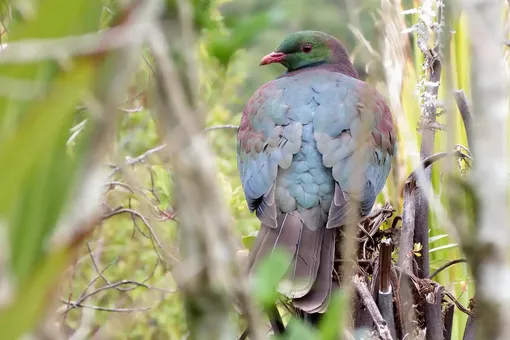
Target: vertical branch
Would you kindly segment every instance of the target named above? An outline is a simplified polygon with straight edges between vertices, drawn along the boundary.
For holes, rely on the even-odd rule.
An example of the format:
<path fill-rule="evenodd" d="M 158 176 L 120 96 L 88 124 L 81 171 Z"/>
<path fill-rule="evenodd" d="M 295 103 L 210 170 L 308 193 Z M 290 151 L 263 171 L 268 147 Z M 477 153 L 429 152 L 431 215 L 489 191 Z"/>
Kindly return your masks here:
<path fill-rule="evenodd" d="M 408 273 L 413 273 L 413 245 L 415 221 L 415 204 L 416 192 L 410 183 L 406 182 L 404 189 L 404 197 L 402 227 L 399 252 L 398 266 L 403 269 Z"/>
<path fill-rule="evenodd" d="M 486 0 L 464 0 L 465 7 L 468 18 L 472 48 L 472 103 L 476 122 L 473 126 L 473 146 L 474 162 L 472 182 L 479 202 L 477 209 L 477 243 L 472 255 L 477 261 L 473 265 L 477 290 L 477 339 L 510 339 L 510 324 L 506 319 L 510 314 L 510 295 L 506 293 L 510 284 L 510 266 L 508 254 L 508 241 L 510 237 L 510 230 L 507 226 L 508 216 L 508 170 L 506 162 L 507 145 L 508 107 L 509 82 L 505 66 L 501 37 L 503 33 L 501 18 L 501 2 Z"/>
<path fill-rule="evenodd" d="M 475 340 L 476 338 L 476 334 L 475 319 L 474 317 L 470 315 L 467 320 L 463 336 L 463 340 Z"/>
<path fill-rule="evenodd" d="M 443 18 L 442 17 L 442 0 L 436 0 L 437 12 L 437 22 L 434 23 L 435 45 L 433 49 L 427 48 L 428 28 L 425 20 L 420 17 L 421 23 L 417 26 L 422 28 L 417 30 L 418 45 L 425 58 L 423 67 L 428 71 L 428 77 L 425 83 L 425 90 L 422 96 L 422 119 L 420 123 L 420 128 L 422 135 L 420 151 L 420 158 L 423 160 L 432 155 L 434 146 L 435 132 L 437 128 L 436 119 L 438 96 L 442 66 L 440 59 L 440 45 L 439 41 Z M 414 241 L 422 244 L 422 249 L 421 256 L 416 259 L 418 267 L 416 275 L 421 278 L 429 277 L 429 254 L 428 233 L 429 225 L 428 221 L 429 215 L 429 203 L 423 191 L 420 186 L 431 186 L 431 168 L 423 170 L 425 175 L 419 183 L 420 185 L 416 190 L 415 225 L 415 230 Z M 427 1 L 428 5 L 431 6 L 431 1 Z"/>
<path fill-rule="evenodd" d="M 443 339 L 446 340 L 451 340 L 452 338 L 452 332 L 454 316 L 455 309 L 455 305 L 452 303 L 445 308 L 444 322 L 443 333 Z"/>
<path fill-rule="evenodd" d="M 231 306 L 237 297 L 240 301 L 248 319 L 251 339 L 260 339 L 260 331 L 246 291 L 247 284 L 241 276 L 235 260 L 234 243 L 230 234 L 231 218 L 223 200 L 222 193 L 217 183 L 215 163 L 207 142 L 202 132 L 205 116 L 200 110 L 200 104 L 196 96 L 198 83 L 197 72 L 187 72 L 184 79 L 179 79 L 179 73 L 171 56 L 176 52 L 171 47 L 170 41 L 176 38 L 171 31 L 166 37 L 161 23 L 155 23 L 150 38 L 150 42 L 157 65 L 156 105 L 160 134 L 168 146 L 165 150 L 171 153 L 171 163 L 175 181 L 175 199 L 176 209 L 179 213 L 180 249 L 183 258 L 182 265 L 174 271 L 175 277 L 182 290 L 190 335 L 190 339 L 235 339 L 236 328 L 230 316 Z M 180 20 L 182 31 L 182 39 L 193 39 L 192 26 L 189 22 L 192 10 L 185 1 L 178 1 Z M 196 46 L 196 41 L 183 41 L 183 46 Z M 200 67 L 195 63 L 187 66 L 188 70 Z M 190 55 L 185 61 L 192 62 L 198 59 Z M 196 53 L 196 49 L 189 48 L 185 51 L 192 54 Z M 185 89 L 183 85 L 188 85 L 190 89 Z"/>
<path fill-rule="evenodd" d="M 405 45 L 402 41 L 400 7 L 397 1 L 385 0 L 381 0 L 381 13 L 383 28 L 382 44 L 384 48 L 382 56 L 389 96 L 390 104 L 397 120 L 399 127 L 404 121 L 404 114 L 400 99 L 400 95 L 402 90 L 404 66 L 405 65 L 404 50 Z M 400 241 L 400 249 L 398 265 L 407 269 L 412 269 L 412 257 L 410 257 L 412 250 L 414 231 L 414 204 L 413 191 L 406 185 L 404 189 L 404 207 L 402 233 Z M 413 332 L 414 326 L 412 322 L 413 311 L 412 307 L 413 303 L 413 298 L 411 293 L 410 282 L 404 279 L 400 281 L 400 287 L 398 299 L 403 302 L 401 315 L 403 317 L 400 321 L 403 327 L 402 336 L 408 336 Z"/>
<path fill-rule="evenodd" d="M 393 303 L 393 293 L 391 283 L 391 252 L 392 244 L 391 239 L 387 239 L 382 241 L 381 240 L 379 256 L 379 288 L 377 296 L 377 305 L 383 318 L 386 322 L 391 335 L 393 339 L 397 339 Z"/>
<path fill-rule="evenodd" d="M 426 309 L 427 320 L 426 327 L 427 327 L 426 334 L 426 340 L 442 340 L 444 331 L 443 327 L 444 323 L 443 318 L 442 307 L 441 303 L 443 298 L 444 290 L 442 286 L 436 284 L 433 291 L 427 294 L 426 298 L 427 302 Z"/>

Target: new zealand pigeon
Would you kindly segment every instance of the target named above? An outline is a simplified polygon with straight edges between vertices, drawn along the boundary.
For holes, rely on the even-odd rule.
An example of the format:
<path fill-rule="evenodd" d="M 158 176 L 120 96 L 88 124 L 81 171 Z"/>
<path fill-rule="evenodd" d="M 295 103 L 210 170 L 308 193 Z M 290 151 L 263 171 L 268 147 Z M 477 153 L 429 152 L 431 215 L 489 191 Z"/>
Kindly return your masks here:
<path fill-rule="evenodd" d="M 383 97 L 375 88 L 360 80 L 343 44 L 331 35 L 317 31 L 301 31 L 287 36 L 276 50 L 262 58 L 260 65 L 279 63 L 287 69 L 280 77 L 261 86 L 252 96 L 244 109 L 237 137 L 237 162 L 245 195 L 250 211 L 255 211 L 262 224 L 248 260 L 250 274 L 263 258 L 277 248 L 285 249 L 291 256 L 286 279 L 278 289 L 281 293 L 291 298 L 295 307 L 306 313 L 323 313 L 327 308 L 332 288 L 332 274 L 334 261 L 336 228 L 342 226 L 348 213 L 364 216 L 370 213 L 377 196 L 385 184 L 396 149 L 396 136 L 390 111 Z"/>

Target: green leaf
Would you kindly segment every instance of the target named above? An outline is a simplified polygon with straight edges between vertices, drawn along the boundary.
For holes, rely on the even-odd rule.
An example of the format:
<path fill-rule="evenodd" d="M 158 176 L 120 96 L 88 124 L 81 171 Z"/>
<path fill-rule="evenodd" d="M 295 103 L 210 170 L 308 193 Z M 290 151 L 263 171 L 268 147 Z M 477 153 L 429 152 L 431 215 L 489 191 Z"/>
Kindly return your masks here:
<path fill-rule="evenodd" d="M 292 340 L 315 340 L 321 339 L 320 334 L 309 326 L 300 321 L 296 319 L 291 319 L 287 326 L 285 339 Z"/>
<path fill-rule="evenodd" d="M 65 203 L 68 190 L 65 186 L 70 184 L 70 177 L 73 170 L 67 167 L 67 160 L 61 161 L 61 157 L 65 157 L 65 152 L 61 147 L 66 145 L 62 133 L 67 133 L 74 109 L 85 89 L 93 83 L 93 62 L 80 61 L 74 71 L 60 75 L 52 90 L 44 100 L 34 103 L 23 119 L 18 129 L 10 136 L 0 142 L 0 163 L 12 165 L 0 168 L 0 185 L 3 189 L 0 198 L 0 212 L 11 211 L 9 225 L 9 235 L 12 246 L 11 267 L 16 275 L 22 277 L 27 274 L 39 256 L 47 236 L 52 230 Z M 57 200 L 52 199 L 56 193 L 64 195 Z"/>
<path fill-rule="evenodd" d="M 414 243 L 413 248 L 413 252 L 418 252 L 422 250 L 423 248 L 422 244 L 418 242 L 419 243 Z"/>
<path fill-rule="evenodd" d="M 258 231 L 256 231 L 244 236 L 243 236 L 241 240 L 243 244 L 246 248 L 251 250 L 258 234 Z"/>
<path fill-rule="evenodd" d="M 430 249 L 429 252 L 430 253 L 431 253 L 442 250 L 447 249 L 454 248 L 458 246 L 458 244 L 454 243 L 449 244 L 445 245 Z"/>
<path fill-rule="evenodd" d="M 216 32 L 216 34 L 211 34 L 208 49 L 210 55 L 217 59 L 222 66 L 227 67 L 235 53 L 239 50 L 246 47 L 253 41 L 263 27 L 267 26 L 270 22 L 270 16 L 266 13 L 259 13 L 248 17 L 244 17 L 241 19 L 229 21 L 230 34 L 225 34 L 221 32 Z"/>
<path fill-rule="evenodd" d="M 441 234 L 439 235 L 433 236 L 429 238 L 429 243 L 432 243 L 437 241 L 446 237 L 448 237 L 448 234 Z"/>
<path fill-rule="evenodd" d="M 276 248 L 272 253 L 266 256 L 256 271 L 253 289 L 258 302 L 267 307 L 272 305 L 278 297 L 279 295 L 277 288 L 280 281 L 283 277 L 288 268 L 290 261 L 290 256 L 286 253 Z"/>
<path fill-rule="evenodd" d="M 49 296 L 48 291 L 55 286 L 59 275 L 67 264 L 70 254 L 70 248 L 61 248 L 49 254 L 37 269 L 31 273 L 30 279 L 25 282 L 18 290 L 12 303 L 0 309 L 0 328 L 2 331 L 2 340 L 18 340 L 37 324 L 39 315 L 43 312 Z"/>
<path fill-rule="evenodd" d="M 339 320 L 344 320 L 344 313 L 347 308 L 349 308 L 348 302 L 343 291 L 338 291 L 333 293 L 328 309 L 320 323 L 319 328 L 322 340 L 334 340 L 339 338 L 339 334 L 343 334 L 344 327 Z"/>
<path fill-rule="evenodd" d="M 20 42 L 26 39 L 40 39 L 59 38 L 72 35 L 78 35 L 95 31 L 99 28 L 99 20 L 102 8 L 101 0 L 75 0 L 71 1 L 61 0 L 45 0 L 34 3 L 34 13 L 26 20 L 14 21 L 9 28 L 8 43 Z M 0 76 L 15 80 L 38 81 L 42 88 L 54 78 L 60 67 L 57 61 L 51 60 L 41 60 L 36 62 L 28 63 L 0 64 Z M 14 122 L 19 121 L 20 114 L 30 106 L 30 102 L 22 100 L 0 96 L 0 135 L 10 130 Z"/>

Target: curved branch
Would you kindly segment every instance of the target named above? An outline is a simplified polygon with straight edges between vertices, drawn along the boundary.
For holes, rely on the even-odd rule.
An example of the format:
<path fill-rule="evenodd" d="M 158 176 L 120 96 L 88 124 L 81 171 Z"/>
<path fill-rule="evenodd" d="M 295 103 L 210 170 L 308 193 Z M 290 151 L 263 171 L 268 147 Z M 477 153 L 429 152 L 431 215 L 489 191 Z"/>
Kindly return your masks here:
<path fill-rule="evenodd" d="M 467 260 L 465 259 L 457 259 L 450 261 L 440 267 L 436 270 L 430 275 L 429 274 L 429 279 L 432 279 L 441 272 L 451 266 L 458 263 L 467 263 Z"/>
<path fill-rule="evenodd" d="M 427 168 L 436 162 L 447 157 L 449 155 L 458 158 L 466 158 L 472 160 L 470 156 L 463 152 L 458 150 L 450 153 L 448 152 L 440 152 L 432 155 L 424 159 L 421 163 L 419 167 L 412 171 L 412 173 L 408 177 L 405 183 L 406 186 L 410 185 L 411 190 L 415 188 L 417 183 L 418 172 Z"/>

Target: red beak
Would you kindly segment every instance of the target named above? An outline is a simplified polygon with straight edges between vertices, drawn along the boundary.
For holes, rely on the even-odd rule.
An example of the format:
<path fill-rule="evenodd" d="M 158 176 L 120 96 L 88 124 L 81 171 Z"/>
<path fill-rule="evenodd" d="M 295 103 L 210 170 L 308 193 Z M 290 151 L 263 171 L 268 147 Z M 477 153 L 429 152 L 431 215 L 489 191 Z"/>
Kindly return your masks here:
<path fill-rule="evenodd" d="M 260 61 L 260 66 L 265 65 L 267 65 L 273 63 L 278 63 L 285 59 L 286 55 L 285 53 L 277 52 L 271 52 L 271 53 L 262 58 L 261 63 Z"/>

